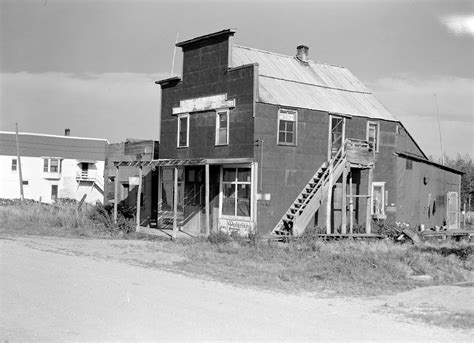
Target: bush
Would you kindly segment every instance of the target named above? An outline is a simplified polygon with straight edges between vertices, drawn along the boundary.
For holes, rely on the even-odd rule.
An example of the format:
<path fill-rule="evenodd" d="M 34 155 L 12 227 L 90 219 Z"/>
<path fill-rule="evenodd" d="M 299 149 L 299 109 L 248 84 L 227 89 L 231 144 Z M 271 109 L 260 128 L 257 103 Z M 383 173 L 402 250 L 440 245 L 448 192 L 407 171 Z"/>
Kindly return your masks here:
<path fill-rule="evenodd" d="M 233 239 L 232 238 L 229 234 L 223 231 L 219 230 L 215 232 L 211 232 L 208 237 L 208 241 L 212 244 L 224 244 L 232 242 Z"/>

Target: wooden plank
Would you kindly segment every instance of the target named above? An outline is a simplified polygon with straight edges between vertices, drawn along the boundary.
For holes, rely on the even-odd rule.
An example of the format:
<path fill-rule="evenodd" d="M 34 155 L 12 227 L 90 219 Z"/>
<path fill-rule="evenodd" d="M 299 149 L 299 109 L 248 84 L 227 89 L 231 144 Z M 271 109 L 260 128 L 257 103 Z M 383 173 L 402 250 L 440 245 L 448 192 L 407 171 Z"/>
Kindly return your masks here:
<path fill-rule="evenodd" d="M 414 244 L 419 244 L 421 243 L 421 239 L 420 238 L 416 233 L 409 229 L 404 229 L 402 232 L 413 241 Z"/>
<path fill-rule="evenodd" d="M 332 196 L 333 176 L 333 162 L 330 162 L 329 169 L 328 191 L 327 199 L 326 214 L 326 230 L 327 234 L 331 234 L 332 230 L 331 229 L 332 209 Z"/>
<path fill-rule="evenodd" d="M 119 183 L 119 166 L 116 166 L 116 175 L 114 179 L 114 223 L 117 223 L 118 209 L 118 205 L 119 199 L 118 201 Z"/>
<path fill-rule="evenodd" d="M 177 223 L 177 213 L 178 193 L 178 168 L 174 166 L 174 184 L 173 205 L 173 231 L 172 238 L 175 239 L 178 228 Z"/>
<path fill-rule="evenodd" d="M 210 178 L 209 174 L 210 174 L 209 168 L 209 164 L 206 164 L 205 167 L 205 210 L 206 230 L 206 235 L 209 236 L 210 232 L 210 184 L 209 186 L 210 181 L 209 178 Z"/>
<path fill-rule="evenodd" d="M 347 180 L 348 172 L 347 167 L 344 167 L 344 169 L 342 177 L 342 206 L 341 212 L 342 210 L 341 228 L 341 232 L 342 234 L 346 234 L 347 230 L 347 196 Z"/>
<path fill-rule="evenodd" d="M 138 185 L 136 209 L 136 227 L 138 232 L 140 225 L 141 205 L 141 201 L 142 181 L 142 177 L 143 173 L 142 171 L 142 167 L 139 167 Z"/>
<path fill-rule="evenodd" d="M 366 233 L 371 233 L 371 216 L 372 198 L 370 195 L 367 199 L 366 219 Z M 369 168 L 368 181 L 368 194 L 371 194 L 372 192 L 373 172 L 373 168 Z"/>
<path fill-rule="evenodd" d="M 350 222 L 349 227 L 349 231 L 351 235 L 353 233 L 354 219 L 354 210 L 352 194 L 353 190 L 352 175 L 352 171 L 350 171 L 349 176 L 349 194 L 350 198 L 349 199 L 349 209 L 350 215 L 349 220 Z"/>

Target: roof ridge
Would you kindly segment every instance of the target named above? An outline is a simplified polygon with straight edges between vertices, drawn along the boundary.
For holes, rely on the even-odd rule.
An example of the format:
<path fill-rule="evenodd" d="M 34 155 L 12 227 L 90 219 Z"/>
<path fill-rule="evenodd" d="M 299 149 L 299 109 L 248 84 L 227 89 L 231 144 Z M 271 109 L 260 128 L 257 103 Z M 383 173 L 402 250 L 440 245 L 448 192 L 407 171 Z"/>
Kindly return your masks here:
<path fill-rule="evenodd" d="M 256 48 L 249 47 L 241 45 L 234 44 L 233 47 L 236 47 L 255 51 L 269 54 L 287 58 L 293 59 L 297 58 L 294 56 L 286 55 L 274 52 Z M 343 66 L 334 65 L 329 63 L 320 62 L 318 61 L 308 60 L 308 63 L 312 63 L 320 65 L 324 65 L 348 70 L 347 69 L 347 68 Z"/>
<path fill-rule="evenodd" d="M 108 139 L 104 138 L 92 138 L 88 137 L 68 136 L 60 135 L 46 134 L 40 133 L 22 132 L 18 132 L 19 135 L 31 135 L 36 136 L 53 137 L 57 138 L 74 139 L 87 140 L 106 141 L 108 144 Z M 0 131 L 0 134 L 10 134 L 15 135 L 16 133 L 12 131 Z"/>

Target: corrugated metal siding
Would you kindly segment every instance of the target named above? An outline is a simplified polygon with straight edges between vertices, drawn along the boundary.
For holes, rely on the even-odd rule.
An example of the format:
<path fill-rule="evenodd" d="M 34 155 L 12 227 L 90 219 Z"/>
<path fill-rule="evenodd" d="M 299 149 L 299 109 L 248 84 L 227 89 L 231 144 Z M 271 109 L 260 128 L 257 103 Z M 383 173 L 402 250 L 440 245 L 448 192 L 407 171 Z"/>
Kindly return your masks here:
<path fill-rule="evenodd" d="M 56 157 L 104 161 L 106 152 L 107 140 L 80 138 L 46 135 L 19 133 L 19 146 L 21 156 L 38 157 Z M 15 133 L 4 132 L 0 132 L 0 155 L 14 156 L 17 154 Z"/>
<path fill-rule="evenodd" d="M 370 92 L 350 71 L 345 68 L 312 62 L 305 64 L 290 56 L 286 56 L 239 46 L 233 46 L 232 65 L 235 67 L 251 63 L 259 63 L 259 101 L 272 104 L 313 109 L 336 113 L 340 113 L 394 121 L 398 121 Z"/>

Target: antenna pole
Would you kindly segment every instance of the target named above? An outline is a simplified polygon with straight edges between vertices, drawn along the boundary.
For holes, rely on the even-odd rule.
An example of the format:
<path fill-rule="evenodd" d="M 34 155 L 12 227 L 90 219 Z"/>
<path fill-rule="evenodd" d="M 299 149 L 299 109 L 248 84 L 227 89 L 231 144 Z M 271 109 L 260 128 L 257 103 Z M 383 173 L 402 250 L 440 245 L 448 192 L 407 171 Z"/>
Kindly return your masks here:
<path fill-rule="evenodd" d="M 179 33 L 178 31 L 177 33 L 175 43 L 174 49 L 172 62 L 171 73 L 170 75 L 173 76 L 174 72 L 174 68 L 176 52 L 176 47 L 177 49 L 176 44 L 178 43 Z"/>
<path fill-rule="evenodd" d="M 440 142 L 441 160 L 442 165 L 444 165 L 445 164 L 445 160 L 444 156 L 442 139 L 441 126 L 440 121 L 439 110 L 438 106 L 437 97 L 436 93 L 434 93 L 435 102 L 436 106 L 437 117 L 438 121 L 439 134 Z"/>
<path fill-rule="evenodd" d="M 19 124 L 15 123 L 16 127 L 16 140 L 17 160 L 17 165 L 19 173 L 19 181 L 20 187 L 21 203 L 25 202 L 24 201 L 24 194 L 23 185 L 22 170 L 20 154 L 19 146 L 18 129 L 18 125 Z"/>

